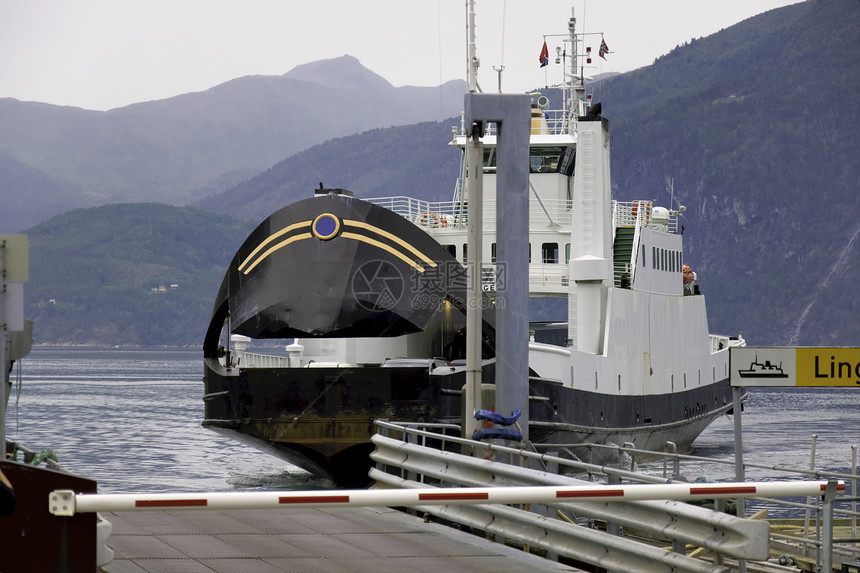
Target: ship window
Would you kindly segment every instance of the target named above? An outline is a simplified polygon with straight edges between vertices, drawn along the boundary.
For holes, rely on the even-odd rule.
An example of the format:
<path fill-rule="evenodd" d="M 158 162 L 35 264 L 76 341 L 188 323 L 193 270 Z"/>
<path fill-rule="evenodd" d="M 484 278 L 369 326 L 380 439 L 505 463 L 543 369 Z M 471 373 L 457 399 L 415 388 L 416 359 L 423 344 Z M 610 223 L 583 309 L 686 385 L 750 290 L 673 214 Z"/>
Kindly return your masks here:
<path fill-rule="evenodd" d="M 652 268 L 655 269 L 657 268 L 657 257 L 656 255 L 657 251 L 656 247 L 652 246 Z"/>
<path fill-rule="evenodd" d="M 497 260 L 497 244 L 492 242 L 491 247 L 491 262 L 495 263 Z M 529 251 L 528 260 L 530 264 L 532 259 L 531 254 L 531 245 L 530 242 L 528 246 Z M 465 244 L 464 246 L 464 263 L 465 261 Z M 557 256 L 557 243 L 556 245 L 556 258 Z M 558 262 L 557 261 L 552 262 Z"/>
<path fill-rule="evenodd" d="M 466 263 L 468 259 L 467 254 L 467 244 L 463 244 L 463 263 Z"/>
<path fill-rule="evenodd" d="M 558 263 L 558 243 L 542 243 L 542 263 Z"/>
<path fill-rule="evenodd" d="M 450 244 L 446 245 L 445 246 L 445 247 L 452 256 L 456 258 L 456 245 Z"/>
<path fill-rule="evenodd" d="M 641 263 L 643 268 L 646 267 L 646 255 L 645 246 L 641 244 Z"/>
<path fill-rule="evenodd" d="M 557 172 L 559 167 L 559 159 L 563 149 L 559 147 L 534 147 L 530 149 L 530 172 L 535 173 L 550 173 Z"/>
<path fill-rule="evenodd" d="M 570 258 L 570 243 L 566 243 L 565 246 L 565 264 L 569 264 Z"/>

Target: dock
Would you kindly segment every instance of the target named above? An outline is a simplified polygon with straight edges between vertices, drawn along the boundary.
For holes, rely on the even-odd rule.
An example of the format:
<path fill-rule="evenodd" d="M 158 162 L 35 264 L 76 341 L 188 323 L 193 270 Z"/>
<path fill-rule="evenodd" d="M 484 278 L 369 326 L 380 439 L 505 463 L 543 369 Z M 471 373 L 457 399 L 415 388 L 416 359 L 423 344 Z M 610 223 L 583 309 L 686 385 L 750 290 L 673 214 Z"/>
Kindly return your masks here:
<path fill-rule="evenodd" d="M 496 573 L 503 570 L 520 571 L 582 572 L 577 569 L 419 517 L 388 508 L 286 508 L 281 509 L 119 512 L 101 514 L 113 527 L 107 543 L 114 552 L 113 560 L 99 571 L 103 573 L 276 573 L 280 572 L 361 573 Z"/>

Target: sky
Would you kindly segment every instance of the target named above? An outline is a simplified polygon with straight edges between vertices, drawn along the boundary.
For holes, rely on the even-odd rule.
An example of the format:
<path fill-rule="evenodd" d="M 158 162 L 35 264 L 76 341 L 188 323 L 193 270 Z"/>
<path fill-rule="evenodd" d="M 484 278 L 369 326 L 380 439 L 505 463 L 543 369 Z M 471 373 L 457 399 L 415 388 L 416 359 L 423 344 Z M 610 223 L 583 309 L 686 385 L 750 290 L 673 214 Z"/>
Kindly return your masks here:
<path fill-rule="evenodd" d="M 250 75 L 281 75 L 302 64 L 349 54 L 394 85 L 436 86 L 453 79 L 465 79 L 465 0 L 88 0 L 0 0 L 0 97 L 102 110 L 204 90 L 235 78 Z M 521 93 L 537 86 L 561 83 L 561 67 L 553 64 L 541 70 L 538 60 L 545 36 L 553 62 L 573 8 L 577 21 L 577 32 L 587 32 L 586 42 L 596 54 L 585 75 L 628 71 L 649 65 L 657 58 L 692 39 L 710 35 L 750 17 L 800 0 L 513 0 L 476 0 L 477 55 L 481 63 L 478 79 L 483 92 L 499 91 L 497 67 L 505 66 L 501 79 L 504 92 Z M 610 52 L 604 61 L 596 56 L 602 33 Z"/>

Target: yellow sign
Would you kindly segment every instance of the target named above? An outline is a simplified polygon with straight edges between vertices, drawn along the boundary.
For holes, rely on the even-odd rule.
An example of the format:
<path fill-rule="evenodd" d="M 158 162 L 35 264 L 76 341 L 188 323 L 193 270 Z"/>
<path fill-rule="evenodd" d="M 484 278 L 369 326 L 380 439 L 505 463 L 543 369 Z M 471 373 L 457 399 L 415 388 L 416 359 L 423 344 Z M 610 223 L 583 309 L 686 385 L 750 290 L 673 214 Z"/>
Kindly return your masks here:
<path fill-rule="evenodd" d="M 770 386 L 823 387 L 860 387 L 860 348 L 840 347 L 742 347 L 730 349 L 731 386 L 763 387 Z"/>
<path fill-rule="evenodd" d="M 796 348 L 797 386 L 850 386 L 860 388 L 860 348 Z"/>

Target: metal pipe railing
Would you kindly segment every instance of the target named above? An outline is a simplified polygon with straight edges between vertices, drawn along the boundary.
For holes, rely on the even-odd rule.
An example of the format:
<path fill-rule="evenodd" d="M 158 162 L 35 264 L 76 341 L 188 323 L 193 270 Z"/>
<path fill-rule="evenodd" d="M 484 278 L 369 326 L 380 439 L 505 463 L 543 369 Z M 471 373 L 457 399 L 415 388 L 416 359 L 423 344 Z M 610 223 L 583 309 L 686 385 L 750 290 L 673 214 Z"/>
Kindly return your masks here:
<path fill-rule="evenodd" d="M 632 462 L 638 454 L 663 458 L 663 478 L 646 474 L 639 471 L 631 471 L 610 466 L 601 466 L 563 458 L 550 454 L 527 451 L 524 447 L 514 448 L 457 438 L 453 440 L 469 450 L 481 449 L 518 455 L 522 460 L 521 464 L 528 465 L 528 460 L 535 460 L 547 467 L 552 466 L 555 473 L 561 467 L 562 471 L 587 473 L 590 480 L 596 474 L 606 476 L 607 481 L 623 479 L 638 483 L 670 483 L 681 478 L 681 462 L 704 462 L 735 466 L 733 461 L 677 453 L 671 442 L 667 443 L 668 452 L 656 452 L 636 449 L 627 444 L 622 446 L 589 444 L 528 444 L 532 448 L 561 450 L 585 446 L 595 449 L 613 450 L 619 454 L 629 454 Z M 745 463 L 745 467 L 793 473 L 804 476 L 823 477 L 850 480 L 852 493 L 856 492 L 857 473 L 846 473 L 806 468 L 794 468 L 785 466 Z M 821 523 L 824 510 L 821 505 L 803 504 L 775 498 L 757 496 L 749 498 L 757 503 L 756 509 L 766 506 L 779 506 L 803 509 L 809 508 L 816 511 L 815 524 Z M 856 537 L 856 498 L 848 497 L 835 501 L 841 504 L 851 503 L 851 510 L 839 509 L 834 503 L 828 504 L 832 514 L 850 518 L 852 526 L 852 538 Z M 839 550 L 849 555 L 860 555 L 860 548 L 846 545 L 839 540 Z M 808 543 L 819 548 L 822 544 L 817 526 L 816 539 Z M 668 460 L 673 464 L 672 477 L 666 478 Z M 856 460 L 856 447 L 852 447 L 853 459 Z M 377 426 L 385 426 L 387 422 L 377 422 Z M 379 432 L 384 435 L 386 430 L 382 427 Z M 390 428 L 396 428 L 397 424 L 389 424 Z M 852 468 L 857 467 L 852 460 Z"/>

